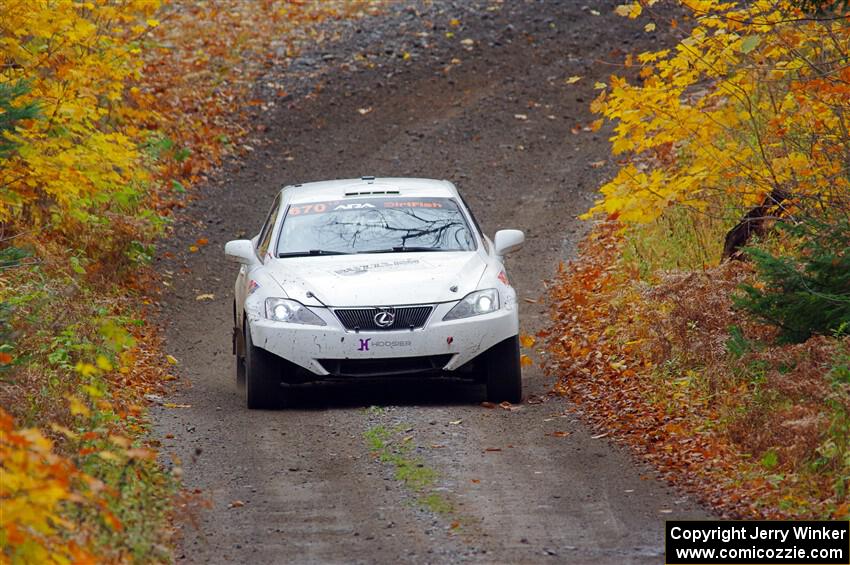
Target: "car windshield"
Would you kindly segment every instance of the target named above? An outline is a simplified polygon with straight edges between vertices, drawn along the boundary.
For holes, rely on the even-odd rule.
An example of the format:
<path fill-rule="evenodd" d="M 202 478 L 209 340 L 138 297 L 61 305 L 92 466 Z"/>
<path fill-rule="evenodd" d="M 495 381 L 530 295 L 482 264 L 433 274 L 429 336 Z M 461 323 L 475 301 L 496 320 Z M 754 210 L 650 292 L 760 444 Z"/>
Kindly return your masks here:
<path fill-rule="evenodd" d="M 450 198 L 396 198 L 384 197 L 293 204 L 287 211 L 278 243 L 277 255 L 281 257 L 359 253 L 396 253 L 420 251 L 466 251 L 476 249 L 475 239 L 456 201 Z"/>

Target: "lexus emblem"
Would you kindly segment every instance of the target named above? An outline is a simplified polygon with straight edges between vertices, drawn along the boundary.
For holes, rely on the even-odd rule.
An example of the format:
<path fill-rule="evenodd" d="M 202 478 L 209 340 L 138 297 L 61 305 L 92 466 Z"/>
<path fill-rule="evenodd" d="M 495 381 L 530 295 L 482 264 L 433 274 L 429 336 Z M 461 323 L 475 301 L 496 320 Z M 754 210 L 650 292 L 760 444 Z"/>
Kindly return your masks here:
<path fill-rule="evenodd" d="M 373 319 L 375 323 L 378 327 L 385 328 L 392 326 L 395 320 L 395 313 L 390 310 L 380 310 L 374 315 Z"/>

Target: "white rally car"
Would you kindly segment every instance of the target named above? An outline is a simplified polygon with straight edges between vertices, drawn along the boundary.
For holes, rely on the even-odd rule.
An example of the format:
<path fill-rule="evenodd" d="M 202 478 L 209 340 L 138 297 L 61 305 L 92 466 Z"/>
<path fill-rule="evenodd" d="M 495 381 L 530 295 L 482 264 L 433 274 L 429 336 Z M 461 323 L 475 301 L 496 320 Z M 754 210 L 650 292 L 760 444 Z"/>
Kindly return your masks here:
<path fill-rule="evenodd" d="M 227 242 L 225 255 L 241 264 L 235 287 L 234 316 L 234 352 L 237 357 L 237 377 L 245 382 L 248 408 L 268 408 L 286 401 L 286 383 L 439 377 L 475 380 L 486 385 L 488 400 L 518 402 L 521 396 L 521 369 L 518 339 L 518 305 L 502 261 L 504 255 L 520 247 L 525 239 L 521 230 L 497 231 L 493 241 L 484 236 L 453 183 L 426 179 L 367 177 L 287 186 L 276 197 L 262 229 L 254 239 Z"/>

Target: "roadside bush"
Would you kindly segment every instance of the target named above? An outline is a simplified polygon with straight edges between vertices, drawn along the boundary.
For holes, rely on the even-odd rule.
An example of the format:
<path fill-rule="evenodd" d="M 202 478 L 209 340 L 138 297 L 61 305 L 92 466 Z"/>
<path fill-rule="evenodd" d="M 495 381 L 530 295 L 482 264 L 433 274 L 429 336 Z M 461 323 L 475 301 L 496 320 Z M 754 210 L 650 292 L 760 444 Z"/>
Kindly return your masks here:
<path fill-rule="evenodd" d="M 807 218 L 799 223 L 783 222 L 778 224 L 779 230 L 800 243 L 796 252 L 778 256 L 760 247 L 750 247 L 746 251 L 757 267 L 761 283 L 743 285 L 744 295 L 737 297 L 735 301 L 738 306 L 780 329 L 779 341 L 800 343 L 815 334 L 828 335 L 850 324 L 850 220 L 838 217 L 823 219 Z"/>

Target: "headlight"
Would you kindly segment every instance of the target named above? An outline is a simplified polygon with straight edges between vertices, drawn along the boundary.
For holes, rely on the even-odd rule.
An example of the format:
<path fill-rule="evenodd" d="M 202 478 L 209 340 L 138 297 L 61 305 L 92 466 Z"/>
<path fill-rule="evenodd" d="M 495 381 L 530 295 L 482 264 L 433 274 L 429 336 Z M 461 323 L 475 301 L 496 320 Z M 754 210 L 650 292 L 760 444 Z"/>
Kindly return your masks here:
<path fill-rule="evenodd" d="M 464 318 L 494 312 L 500 308 L 498 291 L 495 289 L 487 289 L 470 293 L 465 297 L 446 314 L 443 319 L 445 321 Z"/>
<path fill-rule="evenodd" d="M 325 326 L 326 324 L 321 318 L 309 309 L 300 303 L 294 300 L 279 298 L 267 298 L 265 302 L 266 318 L 276 321 L 310 325 Z"/>

